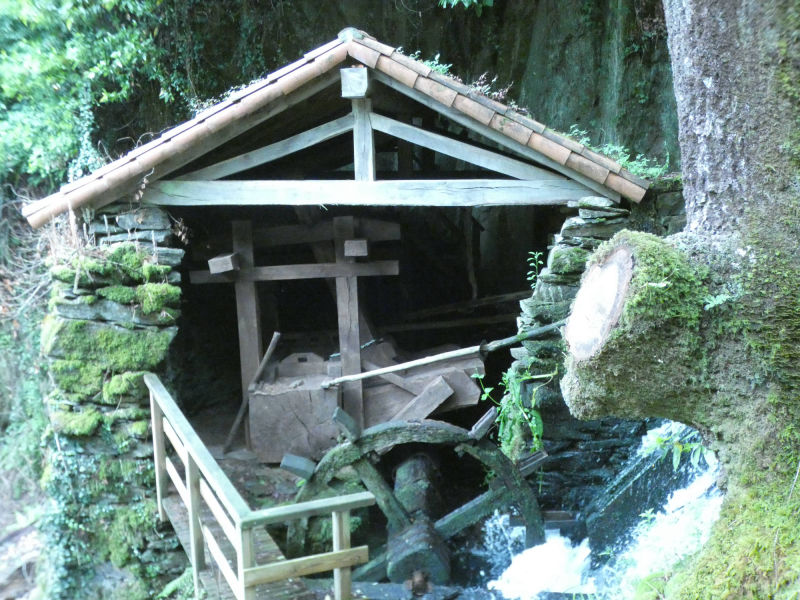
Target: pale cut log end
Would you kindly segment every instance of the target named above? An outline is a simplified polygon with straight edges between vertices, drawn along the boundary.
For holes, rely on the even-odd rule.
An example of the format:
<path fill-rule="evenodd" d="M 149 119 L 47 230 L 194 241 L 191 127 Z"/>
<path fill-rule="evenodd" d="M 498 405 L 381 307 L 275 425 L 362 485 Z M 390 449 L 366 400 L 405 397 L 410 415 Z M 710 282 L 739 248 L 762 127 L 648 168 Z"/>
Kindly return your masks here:
<path fill-rule="evenodd" d="M 587 272 L 577 295 L 565 329 L 565 337 L 570 354 L 575 360 L 582 361 L 590 358 L 599 352 L 611 331 L 619 320 L 633 273 L 633 256 L 630 248 L 623 246 L 616 249 L 601 263 L 592 265 Z"/>

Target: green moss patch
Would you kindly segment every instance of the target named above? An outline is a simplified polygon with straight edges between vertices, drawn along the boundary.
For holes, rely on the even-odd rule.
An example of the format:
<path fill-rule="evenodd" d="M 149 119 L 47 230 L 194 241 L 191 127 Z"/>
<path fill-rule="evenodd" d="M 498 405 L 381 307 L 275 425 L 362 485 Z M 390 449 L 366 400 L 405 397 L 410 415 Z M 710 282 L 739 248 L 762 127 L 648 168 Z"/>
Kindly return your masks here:
<path fill-rule="evenodd" d="M 121 285 L 114 285 L 100 288 L 96 290 L 97 295 L 114 302 L 121 304 L 133 304 L 136 300 L 136 293 L 134 289 L 130 287 Z"/>
<path fill-rule="evenodd" d="M 102 388 L 102 393 L 103 401 L 108 404 L 117 404 L 123 401 L 140 401 L 148 396 L 148 391 L 144 383 L 143 378 L 146 371 L 134 371 L 122 373 L 112 376 L 110 380 L 105 383 Z"/>
<path fill-rule="evenodd" d="M 61 410 L 50 413 L 50 422 L 54 431 L 67 435 L 76 436 L 88 436 L 93 434 L 102 421 L 102 417 L 101 413 L 91 406 L 79 412 L 74 412 Z"/>
<path fill-rule="evenodd" d="M 89 396 L 93 396 L 99 393 L 103 386 L 104 370 L 98 365 L 77 360 L 54 360 L 50 366 L 50 371 L 58 387 L 65 392 Z"/>
<path fill-rule="evenodd" d="M 180 302 L 181 292 L 180 287 L 165 283 L 147 283 L 137 287 L 135 291 L 136 299 L 141 306 L 143 313 L 147 314 L 151 314 L 159 312 L 166 307 L 177 307 Z"/>
<path fill-rule="evenodd" d="M 56 358 L 94 363 L 97 367 L 114 371 L 132 371 L 149 370 L 155 368 L 165 357 L 169 346 L 177 331 L 174 327 L 162 329 L 128 329 L 112 324 L 61 318 L 50 315 L 44 319 L 42 327 L 42 351 L 46 355 Z"/>
<path fill-rule="evenodd" d="M 94 253 L 74 257 L 67 264 L 57 264 L 50 267 L 50 275 L 55 280 L 72 285 L 76 284 L 82 287 L 93 288 L 120 285 L 128 285 L 163 280 L 171 270 L 169 266 L 156 264 L 152 256 L 132 243 L 123 243 L 106 250 L 99 250 Z"/>

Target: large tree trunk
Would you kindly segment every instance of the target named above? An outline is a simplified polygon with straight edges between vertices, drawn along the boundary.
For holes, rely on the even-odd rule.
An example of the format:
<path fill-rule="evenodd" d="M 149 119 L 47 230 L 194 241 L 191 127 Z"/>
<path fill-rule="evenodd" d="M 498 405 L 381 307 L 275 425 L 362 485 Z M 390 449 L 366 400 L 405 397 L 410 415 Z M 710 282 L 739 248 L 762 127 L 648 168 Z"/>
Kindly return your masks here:
<path fill-rule="evenodd" d="M 562 390 L 574 415 L 595 418 L 602 415 L 667 417 L 698 427 L 724 462 L 728 495 L 722 516 L 703 555 L 666 583 L 667 597 L 728 598 L 798 598 L 800 592 L 800 486 L 796 486 L 800 462 L 800 116 L 800 6 L 796 0 L 664 0 L 678 110 L 688 225 L 684 232 L 665 240 L 624 231 L 595 253 L 565 331 L 570 352 Z"/>

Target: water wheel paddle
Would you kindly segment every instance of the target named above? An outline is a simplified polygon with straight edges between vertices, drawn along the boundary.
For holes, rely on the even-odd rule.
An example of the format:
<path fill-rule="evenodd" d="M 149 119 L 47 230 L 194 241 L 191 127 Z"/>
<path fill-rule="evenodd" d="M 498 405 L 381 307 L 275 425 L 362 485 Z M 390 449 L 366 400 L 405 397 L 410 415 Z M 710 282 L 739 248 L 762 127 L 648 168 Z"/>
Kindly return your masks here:
<path fill-rule="evenodd" d="M 446 542 L 455 535 L 501 508 L 512 506 L 516 508 L 527 531 L 527 544 L 531 546 L 544 541 L 542 518 L 535 495 L 519 469 L 492 443 L 471 434 L 468 430 L 441 421 L 423 420 L 388 422 L 369 428 L 334 447 L 323 457 L 296 497 L 297 502 L 334 494 L 331 484 L 344 469 L 355 471 L 365 487 L 375 495 L 378 506 L 387 520 L 388 539 L 386 544 L 371 551 L 372 560 L 355 571 L 354 578 L 358 580 L 380 580 L 386 577 L 395 582 L 407 581 L 415 570 L 426 571 L 433 583 L 446 583 L 449 576 L 449 552 Z M 436 469 L 430 457 L 446 449 L 453 451 L 460 457 L 470 457 L 479 463 L 490 477 L 485 478 L 483 491 L 467 502 L 455 507 L 444 506 L 444 516 L 435 519 L 430 515 L 441 513 L 439 487 L 447 491 L 446 472 L 442 486 L 435 485 Z M 290 523 L 287 539 L 289 555 L 302 555 L 308 529 L 308 520 L 301 520 Z M 378 467 L 388 452 L 406 448 L 407 455 L 395 470 L 394 481 L 388 482 Z"/>

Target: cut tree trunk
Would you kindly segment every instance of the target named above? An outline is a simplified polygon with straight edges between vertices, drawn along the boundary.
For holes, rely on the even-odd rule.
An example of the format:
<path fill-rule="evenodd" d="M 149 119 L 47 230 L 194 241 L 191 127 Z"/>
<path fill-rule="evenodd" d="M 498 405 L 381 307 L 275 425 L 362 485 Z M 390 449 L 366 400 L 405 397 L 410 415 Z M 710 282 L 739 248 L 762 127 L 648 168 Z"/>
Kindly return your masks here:
<path fill-rule="evenodd" d="M 720 520 L 703 552 L 678 569 L 657 595 L 666 598 L 800 598 L 800 485 L 800 292 L 800 35 L 800 7 L 796 0 L 664 0 L 679 119 L 687 229 L 667 239 L 622 231 L 592 256 L 565 330 L 569 353 L 562 389 L 571 411 L 578 417 L 667 417 L 697 427 L 722 460 L 727 493 Z"/>

